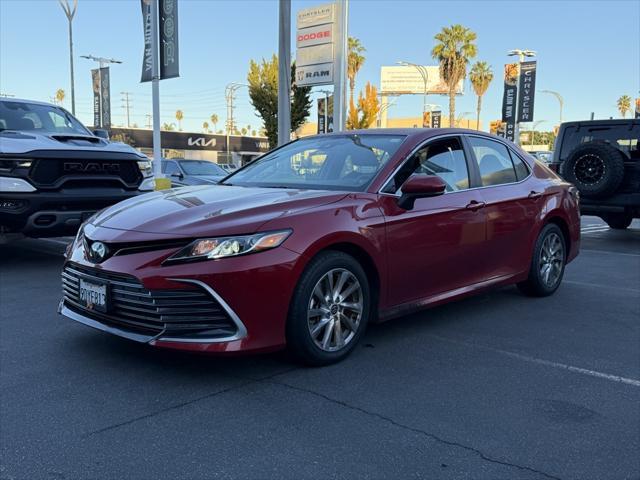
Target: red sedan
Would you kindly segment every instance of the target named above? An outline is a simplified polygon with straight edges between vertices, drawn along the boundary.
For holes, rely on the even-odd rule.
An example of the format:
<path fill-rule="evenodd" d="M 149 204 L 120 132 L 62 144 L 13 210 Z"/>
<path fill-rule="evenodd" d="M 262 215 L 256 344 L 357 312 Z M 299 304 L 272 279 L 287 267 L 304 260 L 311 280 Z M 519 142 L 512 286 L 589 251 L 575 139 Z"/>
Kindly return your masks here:
<path fill-rule="evenodd" d="M 83 226 L 68 253 L 62 277 L 64 295 L 59 308 L 63 315 L 104 331 L 159 347 L 206 352 L 259 352 L 288 347 L 301 359 L 316 366 L 341 360 L 355 348 L 369 322 L 386 320 L 494 287 L 515 284 L 526 294 L 546 297 L 560 286 L 566 264 L 579 252 L 579 201 L 576 189 L 514 145 L 496 137 L 474 131 L 450 129 L 357 131 L 304 138 L 275 149 L 213 186 L 200 186 L 156 192 L 124 201 L 97 214 Z"/>

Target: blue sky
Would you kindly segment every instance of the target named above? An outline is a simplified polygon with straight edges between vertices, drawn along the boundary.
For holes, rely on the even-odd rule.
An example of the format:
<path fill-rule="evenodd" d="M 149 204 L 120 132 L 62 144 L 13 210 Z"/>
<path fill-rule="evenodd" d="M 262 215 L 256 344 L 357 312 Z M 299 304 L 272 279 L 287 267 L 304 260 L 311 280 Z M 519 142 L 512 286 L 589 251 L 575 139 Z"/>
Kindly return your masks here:
<path fill-rule="evenodd" d="M 379 86 L 380 67 L 401 60 L 435 65 L 430 55 L 434 35 L 444 26 L 460 22 L 478 34 L 478 60 L 488 60 L 497 76 L 483 100 L 483 119 L 497 119 L 500 114 L 503 64 L 509 61 L 506 51 L 515 48 L 532 49 L 538 52 L 538 89 L 558 90 L 565 98 L 564 120 L 585 119 L 594 111 L 597 119 L 616 115 L 616 99 L 624 93 L 636 98 L 640 87 L 640 1 L 430 1 L 350 0 L 349 34 L 359 38 L 367 50 L 365 64 L 358 76 L 358 90 L 368 81 Z M 184 110 L 183 129 L 198 130 L 211 113 L 217 113 L 223 124 L 225 116 L 224 87 L 229 82 L 245 82 L 249 59 L 267 57 L 277 51 L 277 0 L 179 0 L 180 14 L 181 77 L 161 82 L 161 121 L 174 122 L 175 109 Z M 112 57 L 124 61 L 111 69 L 113 122 L 119 125 L 125 121 L 124 111 L 120 106 L 120 91 L 132 92 L 132 122 L 146 125 L 146 114 L 151 113 L 151 84 L 139 84 L 143 43 L 139 0 L 80 0 L 74 26 L 77 115 L 86 123 L 91 123 L 91 89 L 90 70 L 95 64 L 78 56 L 85 54 Z M 31 99 L 50 100 L 57 88 L 64 88 L 69 96 L 69 74 L 66 18 L 56 0 L 0 0 L 0 92 Z M 536 101 L 536 120 L 547 120 L 538 129 L 550 129 L 558 120 L 558 102 L 549 95 L 539 94 Z M 245 89 L 238 92 L 236 116 L 240 125 L 258 127 L 261 123 L 251 106 Z M 404 96 L 389 111 L 390 116 L 418 116 L 422 109 L 422 96 Z M 457 101 L 457 113 L 475 111 L 476 98 L 467 84 L 466 94 Z M 292 11 L 327 2 L 292 0 Z M 428 101 L 447 107 L 446 97 L 430 96 Z"/>

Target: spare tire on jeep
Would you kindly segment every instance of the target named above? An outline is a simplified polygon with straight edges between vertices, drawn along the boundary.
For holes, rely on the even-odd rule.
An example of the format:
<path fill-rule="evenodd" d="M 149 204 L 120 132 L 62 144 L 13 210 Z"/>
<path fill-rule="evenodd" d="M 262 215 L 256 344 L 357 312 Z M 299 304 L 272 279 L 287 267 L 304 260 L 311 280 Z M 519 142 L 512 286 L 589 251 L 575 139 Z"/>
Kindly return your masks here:
<path fill-rule="evenodd" d="M 561 166 L 561 175 L 567 180 L 575 185 L 584 197 L 603 197 L 611 195 L 620 187 L 624 177 L 624 156 L 619 150 L 605 143 L 596 142 L 584 143 L 575 149 Z"/>

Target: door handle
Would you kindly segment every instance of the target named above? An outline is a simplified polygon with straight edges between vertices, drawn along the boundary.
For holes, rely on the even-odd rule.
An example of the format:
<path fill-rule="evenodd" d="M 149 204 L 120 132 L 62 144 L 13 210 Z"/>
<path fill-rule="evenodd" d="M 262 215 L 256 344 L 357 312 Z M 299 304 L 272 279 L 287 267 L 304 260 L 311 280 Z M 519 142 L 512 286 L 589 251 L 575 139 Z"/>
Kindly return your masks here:
<path fill-rule="evenodd" d="M 543 193 L 541 192 L 531 191 L 528 196 L 528 198 L 533 199 L 537 199 L 542 197 L 543 195 Z"/>
<path fill-rule="evenodd" d="M 485 207 L 486 203 L 484 202 L 479 202 L 475 200 L 473 200 L 468 204 L 466 205 L 466 209 L 474 211 L 476 211 L 484 207 Z"/>

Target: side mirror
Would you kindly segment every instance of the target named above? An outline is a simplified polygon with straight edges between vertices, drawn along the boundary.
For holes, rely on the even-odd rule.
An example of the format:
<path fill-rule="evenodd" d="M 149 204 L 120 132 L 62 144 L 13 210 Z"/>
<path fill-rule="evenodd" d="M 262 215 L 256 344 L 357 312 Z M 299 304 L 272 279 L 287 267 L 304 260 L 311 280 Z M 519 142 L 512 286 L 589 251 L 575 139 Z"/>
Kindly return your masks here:
<path fill-rule="evenodd" d="M 103 129 L 94 129 L 93 132 L 94 136 L 98 137 L 105 140 L 109 141 L 109 134 L 107 130 Z"/>
<path fill-rule="evenodd" d="M 413 175 L 402 185 L 402 194 L 398 201 L 398 205 L 405 210 L 412 210 L 416 199 L 421 198 L 437 196 L 442 195 L 446 189 L 446 183 L 440 177 L 433 175 Z"/>
<path fill-rule="evenodd" d="M 184 176 L 181 172 L 175 172 L 171 174 L 171 177 L 173 177 L 177 178 L 181 180 L 185 177 Z"/>

